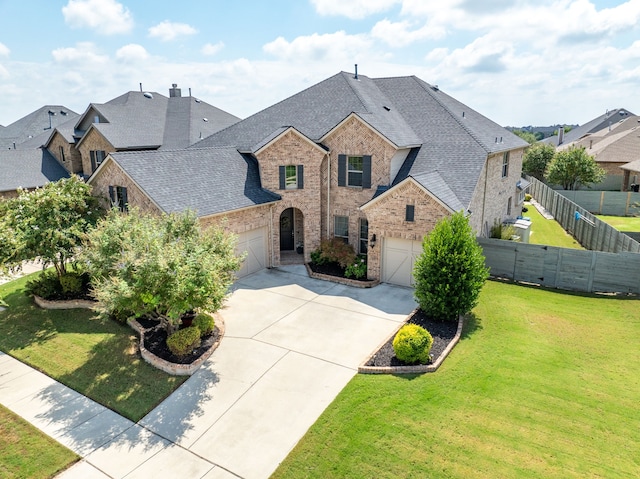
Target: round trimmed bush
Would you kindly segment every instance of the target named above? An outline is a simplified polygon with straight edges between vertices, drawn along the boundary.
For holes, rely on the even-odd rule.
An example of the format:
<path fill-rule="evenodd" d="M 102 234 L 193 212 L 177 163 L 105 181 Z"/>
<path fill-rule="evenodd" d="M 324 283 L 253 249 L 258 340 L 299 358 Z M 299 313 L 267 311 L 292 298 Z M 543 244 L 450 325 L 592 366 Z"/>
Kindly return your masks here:
<path fill-rule="evenodd" d="M 192 353 L 201 343 L 201 332 L 199 328 L 195 326 L 192 326 L 179 330 L 167 338 L 166 342 L 169 349 L 173 354 L 179 357 L 186 356 Z"/>
<path fill-rule="evenodd" d="M 205 313 L 199 313 L 194 319 L 192 324 L 200 329 L 201 333 L 201 337 L 207 336 L 213 332 L 215 326 L 215 322 L 213 316 Z"/>
<path fill-rule="evenodd" d="M 409 364 L 416 364 L 414 363 L 427 364 L 431 358 L 429 354 L 433 343 L 433 339 L 431 335 L 427 330 L 416 324 L 405 324 L 398 332 L 394 338 L 393 343 L 393 348 L 398 359 Z"/>

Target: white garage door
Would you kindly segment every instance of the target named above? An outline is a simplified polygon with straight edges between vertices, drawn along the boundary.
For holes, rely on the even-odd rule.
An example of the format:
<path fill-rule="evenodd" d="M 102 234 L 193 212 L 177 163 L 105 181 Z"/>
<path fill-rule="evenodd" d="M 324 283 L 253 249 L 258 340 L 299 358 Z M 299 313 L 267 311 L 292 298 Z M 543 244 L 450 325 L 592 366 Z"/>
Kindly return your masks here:
<path fill-rule="evenodd" d="M 414 284 L 412 273 L 416 257 L 422 252 L 422 242 L 402 239 L 390 238 L 384 238 L 382 260 L 382 281 L 385 282 L 405 286 L 411 286 Z"/>
<path fill-rule="evenodd" d="M 243 233 L 238 235 L 238 242 L 236 251 L 239 255 L 246 252 L 246 256 L 241 268 L 238 272 L 238 277 L 242 277 L 261 270 L 267 267 L 266 228 L 263 227 Z"/>

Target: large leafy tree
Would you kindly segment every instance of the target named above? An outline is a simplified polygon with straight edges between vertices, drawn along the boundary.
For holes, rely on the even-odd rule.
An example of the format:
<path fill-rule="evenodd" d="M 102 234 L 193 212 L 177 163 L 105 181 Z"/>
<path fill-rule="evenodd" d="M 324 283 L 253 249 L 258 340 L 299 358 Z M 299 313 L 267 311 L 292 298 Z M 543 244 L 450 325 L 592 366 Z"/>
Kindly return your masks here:
<path fill-rule="evenodd" d="M 587 185 L 601 182 L 604 178 L 606 173 L 602 168 L 598 166 L 593 157 L 586 152 L 584 147 L 571 147 L 567 149 L 557 152 L 552 161 L 548 164 L 545 177 L 549 183 L 561 185 L 566 190 L 574 190 L 578 189 L 580 185 Z"/>
<path fill-rule="evenodd" d="M 134 208 L 126 215 L 114 208 L 92 231 L 87 234 L 81 257 L 92 277 L 93 294 L 100 303 L 104 312 L 118 316 L 132 315 L 137 317 L 146 315 L 160 319 L 170 336 L 177 329 L 182 314 L 193 309 L 201 309 L 212 313 L 220 308 L 237 271 L 241 264 L 241 258 L 234 253 L 236 238 L 219 227 L 202 229 L 195 215 L 191 212 L 158 216 L 146 215 Z"/>
<path fill-rule="evenodd" d="M 69 260 L 73 258 L 76 249 L 81 243 L 82 237 L 96 222 L 103 212 L 98 205 L 97 199 L 91 195 L 91 188 L 76 175 L 69 178 L 53 182 L 33 191 L 19 190 L 18 197 L 0 201 L 0 265 L 5 269 L 18 269 L 23 261 L 39 257 L 45 265 L 54 265 L 59 278 L 68 272 Z"/>
<path fill-rule="evenodd" d="M 537 141 L 538 141 L 534 133 L 528 131 L 522 130 L 512 130 L 513 133 L 529 143 L 529 144 L 533 144 Z"/>
<path fill-rule="evenodd" d="M 415 297 L 421 309 L 434 318 L 446 320 L 457 320 L 458 315 L 468 313 L 477 303 L 478 296 L 488 276 L 483 252 L 468 221 L 461 211 L 438 222 L 434 229 L 423 239 L 423 251 L 415 263 L 413 273 L 415 281 Z"/>
<path fill-rule="evenodd" d="M 523 158 L 523 165 L 522 167 L 523 173 L 530 175 L 542 181 L 544 180 L 544 175 L 548 165 L 555 155 L 555 149 L 552 145 L 543 143 L 536 143 L 526 149 Z"/>

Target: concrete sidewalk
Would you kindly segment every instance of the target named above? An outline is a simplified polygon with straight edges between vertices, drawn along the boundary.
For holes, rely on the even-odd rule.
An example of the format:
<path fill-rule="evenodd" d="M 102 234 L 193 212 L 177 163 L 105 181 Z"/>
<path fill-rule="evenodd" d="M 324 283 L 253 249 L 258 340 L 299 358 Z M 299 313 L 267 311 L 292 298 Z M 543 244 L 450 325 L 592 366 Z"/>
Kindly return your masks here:
<path fill-rule="evenodd" d="M 151 477 L 155 479 L 176 477 L 218 479 L 239 477 L 249 479 L 268 478 L 318 417 L 355 374 L 358 366 L 381 342 L 389 336 L 415 307 L 412 290 L 383 284 L 371 289 L 360 289 L 309 278 L 303 266 L 289 266 L 261 272 L 238 281 L 222 313 L 226 326 L 226 334 L 220 346 L 203 366 L 167 399 L 137 424 L 128 421 L 5 355 L 0 356 L 0 402 L 27 419 L 83 457 L 82 461 L 61 475 L 61 479 L 96 477 L 124 478 Z"/>

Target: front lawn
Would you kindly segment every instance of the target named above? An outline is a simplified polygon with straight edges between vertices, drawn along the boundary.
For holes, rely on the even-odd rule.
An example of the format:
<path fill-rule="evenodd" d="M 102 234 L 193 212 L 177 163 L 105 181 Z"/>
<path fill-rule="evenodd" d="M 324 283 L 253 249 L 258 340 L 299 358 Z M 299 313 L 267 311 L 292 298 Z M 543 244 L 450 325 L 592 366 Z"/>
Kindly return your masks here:
<path fill-rule="evenodd" d="M 77 460 L 78 456 L 13 413 L 0 405 L 0 477 L 7 479 L 17 479 L 21 478 L 40 479 L 50 478 L 68 467 Z"/>
<path fill-rule="evenodd" d="M 463 337 L 437 373 L 418 376 L 357 375 L 319 419 L 272 477 L 277 478 L 502 478 L 636 478 L 640 469 L 640 358 L 637 341 L 640 334 L 639 300 L 635 299 L 588 296 L 492 281 L 485 285 L 471 321 L 467 323 Z"/>
<path fill-rule="evenodd" d="M 171 376 L 154 368 L 142 360 L 137 350 L 137 338 L 135 332 L 128 327 L 111 320 L 99 319 L 96 313 L 84 309 L 62 310 L 44 310 L 37 307 L 23 292 L 28 276 L 0 286 L 0 297 L 9 305 L 9 309 L 0 312 L 0 350 L 41 371 L 60 382 L 134 421 L 138 421 L 180 385 L 187 378 Z"/>

